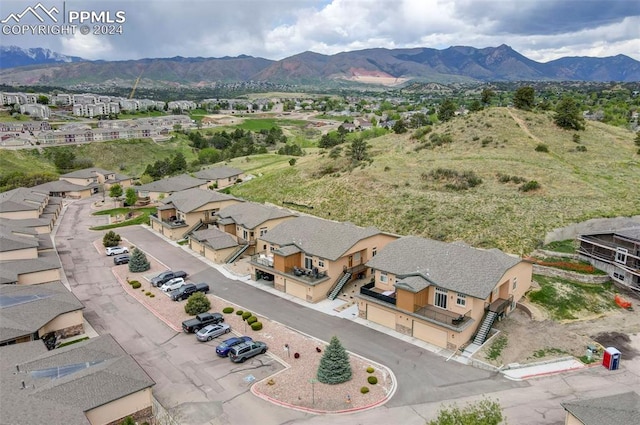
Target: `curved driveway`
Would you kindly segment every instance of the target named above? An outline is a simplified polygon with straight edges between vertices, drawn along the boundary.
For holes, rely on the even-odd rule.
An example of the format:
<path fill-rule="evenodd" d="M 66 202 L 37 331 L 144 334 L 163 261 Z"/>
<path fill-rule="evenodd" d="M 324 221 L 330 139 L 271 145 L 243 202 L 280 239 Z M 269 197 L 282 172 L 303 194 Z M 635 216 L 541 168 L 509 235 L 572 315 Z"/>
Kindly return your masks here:
<path fill-rule="evenodd" d="M 249 393 L 246 378 L 250 375 L 258 379 L 278 370 L 278 365 L 266 362 L 257 366 L 234 367 L 213 357 L 207 344 L 194 344 L 193 339 L 170 329 L 136 301 L 126 295 L 111 272 L 111 259 L 96 251 L 92 243 L 105 233 L 89 231 L 88 227 L 106 222 L 105 217 L 90 215 L 94 199 L 71 202 L 67 207 L 56 233 L 56 245 L 72 290 L 85 305 L 85 317 L 99 333 L 110 333 L 145 369 L 156 382 L 154 393 L 162 405 L 177 413 L 180 424 L 231 424 L 251 421 L 265 425 L 287 423 L 387 423 L 424 424 L 425 418 L 415 410 L 416 405 L 438 406 L 432 402 L 470 397 L 528 386 L 528 383 L 510 381 L 497 374 L 450 362 L 421 348 L 346 319 L 328 315 L 265 292 L 239 281 L 229 279 L 181 248 L 168 243 L 145 228 L 138 226 L 116 229 L 120 235 L 170 267 L 187 271 L 193 280 L 209 282 L 214 294 L 293 328 L 326 341 L 336 334 L 347 349 L 390 367 L 397 377 L 398 391 L 387 404 L 374 410 L 341 417 L 335 416 L 319 417 L 276 407 L 256 399 Z"/>

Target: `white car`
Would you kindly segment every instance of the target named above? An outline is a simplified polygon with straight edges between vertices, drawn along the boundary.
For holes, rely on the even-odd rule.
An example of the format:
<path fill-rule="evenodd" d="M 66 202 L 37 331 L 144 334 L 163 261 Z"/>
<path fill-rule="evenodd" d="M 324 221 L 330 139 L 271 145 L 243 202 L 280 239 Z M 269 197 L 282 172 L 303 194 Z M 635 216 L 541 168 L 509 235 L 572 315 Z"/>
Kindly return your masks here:
<path fill-rule="evenodd" d="M 187 282 L 182 278 L 175 278 L 170 280 L 161 286 L 160 289 L 165 292 L 170 292 L 174 290 L 178 289 L 183 286 Z"/>
<path fill-rule="evenodd" d="M 108 256 L 119 255 L 129 253 L 129 251 L 127 247 L 116 246 L 114 247 L 107 247 L 106 250 L 106 255 Z"/>

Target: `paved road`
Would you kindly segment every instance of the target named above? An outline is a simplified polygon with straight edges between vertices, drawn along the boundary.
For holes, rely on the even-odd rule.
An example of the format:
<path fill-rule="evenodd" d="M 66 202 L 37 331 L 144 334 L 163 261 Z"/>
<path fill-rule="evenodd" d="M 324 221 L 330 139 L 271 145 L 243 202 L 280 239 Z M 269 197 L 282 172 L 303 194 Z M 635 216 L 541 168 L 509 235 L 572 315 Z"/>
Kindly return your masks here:
<path fill-rule="evenodd" d="M 187 271 L 193 280 L 208 282 L 215 294 L 243 307 L 326 341 L 337 334 L 347 349 L 390 367 L 398 380 L 398 391 L 387 404 L 371 411 L 342 416 L 314 416 L 273 406 L 252 396 L 244 379 L 251 375 L 259 379 L 280 369 L 279 364 L 268 360 L 240 366 L 230 366 L 229 362 L 211 355 L 211 348 L 169 328 L 137 302 L 126 295 L 110 271 L 111 260 L 93 247 L 92 242 L 101 238 L 104 232 L 87 231 L 89 226 L 104 223 L 105 217 L 90 217 L 91 199 L 70 203 L 57 230 L 56 241 L 66 274 L 74 292 L 85 305 L 85 317 L 99 333 L 110 333 L 145 369 L 156 382 L 153 393 L 164 406 L 176 412 L 181 424 L 232 424 L 245 422 L 265 424 L 371 424 L 384 423 L 423 424 L 435 414 L 442 400 L 475 400 L 485 395 L 500 399 L 511 424 L 561 424 L 564 413 L 558 402 L 583 394 L 596 394 L 603 391 L 621 392 L 626 388 L 640 389 L 640 369 L 603 372 L 600 368 L 567 376 L 554 377 L 525 382 L 510 381 L 497 374 L 450 362 L 423 349 L 349 320 L 327 315 L 226 277 L 181 248 L 166 242 L 155 234 L 140 226 L 122 228 L 117 231 L 132 243 L 170 267 Z"/>

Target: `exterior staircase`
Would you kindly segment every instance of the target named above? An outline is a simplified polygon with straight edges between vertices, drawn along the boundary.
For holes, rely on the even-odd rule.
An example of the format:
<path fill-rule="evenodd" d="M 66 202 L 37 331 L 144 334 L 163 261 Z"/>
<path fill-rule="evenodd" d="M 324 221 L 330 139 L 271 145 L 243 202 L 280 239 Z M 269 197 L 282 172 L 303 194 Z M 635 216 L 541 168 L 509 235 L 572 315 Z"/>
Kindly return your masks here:
<path fill-rule="evenodd" d="M 183 238 L 185 238 L 189 235 L 196 231 L 201 229 L 204 225 L 205 226 L 207 225 L 201 219 L 191 227 L 183 236 Z"/>
<path fill-rule="evenodd" d="M 329 293 L 327 297 L 330 300 L 334 300 L 345 285 L 350 279 L 352 275 L 352 273 L 348 271 L 346 271 L 340 278 L 337 282 L 333 288 Z"/>
<path fill-rule="evenodd" d="M 480 327 L 472 343 L 479 346 L 484 343 L 488 335 L 490 330 L 498 315 L 495 311 L 487 311 L 482 322 Z"/>
<path fill-rule="evenodd" d="M 226 259 L 225 263 L 229 264 L 234 262 L 249 248 L 249 244 L 245 244 L 240 246 L 237 250 Z"/>

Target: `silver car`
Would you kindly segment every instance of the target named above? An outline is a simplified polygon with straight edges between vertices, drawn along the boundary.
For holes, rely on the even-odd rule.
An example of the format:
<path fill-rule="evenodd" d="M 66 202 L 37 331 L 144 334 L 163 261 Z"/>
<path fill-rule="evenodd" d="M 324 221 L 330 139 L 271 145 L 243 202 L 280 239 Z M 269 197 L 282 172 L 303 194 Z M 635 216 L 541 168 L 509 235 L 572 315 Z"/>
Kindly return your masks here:
<path fill-rule="evenodd" d="M 218 324 L 209 325 L 199 330 L 196 334 L 197 339 L 202 342 L 209 341 L 217 337 L 230 332 L 231 330 L 230 325 L 223 323 Z"/>

